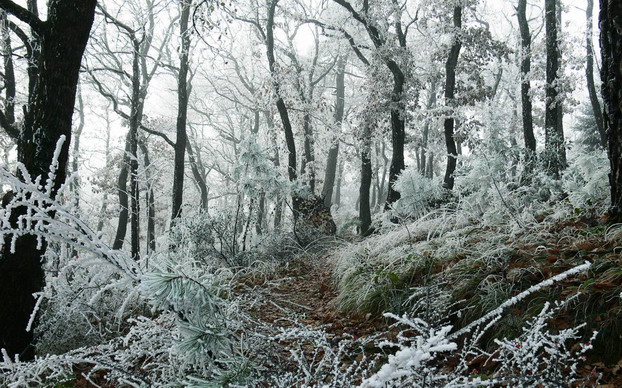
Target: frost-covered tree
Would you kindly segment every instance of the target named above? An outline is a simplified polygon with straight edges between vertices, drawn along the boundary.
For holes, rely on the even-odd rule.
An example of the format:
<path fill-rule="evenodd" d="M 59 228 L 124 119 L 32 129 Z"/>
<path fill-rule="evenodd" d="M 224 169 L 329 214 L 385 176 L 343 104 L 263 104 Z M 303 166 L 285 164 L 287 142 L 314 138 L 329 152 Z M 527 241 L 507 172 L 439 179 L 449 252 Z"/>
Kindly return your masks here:
<path fill-rule="evenodd" d="M 96 0 L 49 0 L 47 10 L 47 20 L 40 19 L 35 2 L 29 1 L 29 10 L 9 0 L 1 0 L 0 8 L 30 28 L 33 39 L 38 42 L 37 53 L 32 55 L 33 65 L 29 86 L 28 104 L 25 110 L 18 143 L 18 159 L 31 177 L 39 177 L 41 183 L 45 180 L 51 164 L 56 163 L 57 173 L 53 182 L 49 182 L 52 188 L 51 195 L 56 197 L 56 192 L 65 181 L 69 152 L 74 107 L 80 67 L 94 17 Z M 20 236 L 14 244 L 4 241 L 0 258 L 0 308 L 3 312 L 0 316 L 0 347 L 5 348 L 9 354 L 20 354 L 23 360 L 34 356 L 32 345 L 32 331 L 25 330 L 35 302 L 32 294 L 41 290 L 43 286 L 42 254 L 45 249 L 32 235 Z M 56 143 L 61 138 L 65 139 L 57 160 L 54 160 Z M 1 124 L 9 132 L 17 130 L 14 126 L 3 119 Z M 17 223 L 24 210 L 12 213 L 11 221 Z M 2 200 L 5 205 L 11 200 L 12 195 L 9 191 Z M 32 42 L 23 42 L 29 46 Z"/>

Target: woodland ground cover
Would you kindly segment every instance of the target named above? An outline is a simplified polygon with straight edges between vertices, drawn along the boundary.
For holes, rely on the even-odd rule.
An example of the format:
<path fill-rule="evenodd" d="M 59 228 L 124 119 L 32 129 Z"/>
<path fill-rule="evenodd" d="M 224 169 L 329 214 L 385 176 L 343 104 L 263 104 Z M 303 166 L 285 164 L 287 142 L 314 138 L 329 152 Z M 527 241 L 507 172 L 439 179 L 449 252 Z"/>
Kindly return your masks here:
<path fill-rule="evenodd" d="M 552 201 L 528 187 L 495 191 L 492 177 L 488 187 L 454 200 L 446 206 L 425 212 L 416 206 L 410 215 L 402 206 L 402 223 L 378 225 L 376 234 L 362 240 L 343 229 L 339 238 L 317 236 L 304 245 L 288 233 L 266 239 L 262 245 L 223 260 L 222 251 L 215 251 L 209 224 L 218 221 L 203 213 L 185 216 L 172 230 L 170 245 L 144 263 L 131 260 L 123 252 L 111 250 L 63 204 L 49 198 L 46 186 L 17 179 L 4 169 L 3 178 L 14 186 L 17 199 L 2 212 L 6 224 L 10 210 L 23 205 L 29 209 L 18 230 L 4 228 L 4 233 L 34 233 L 48 240 L 47 281 L 32 318 L 38 320 L 38 358 L 24 363 L 4 353 L 1 380 L 4 386 L 326 386 L 578 386 L 620 382 L 621 345 L 612 339 L 620 335 L 622 225 L 606 223 L 599 189 L 603 177 L 571 164 L 565 181 L 538 186 L 552 198 L 566 190 L 564 199 Z M 505 206 L 521 198 L 531 204 L 520 209 Z M 495 206 L 477 207 L 475 197 Z M 417 200 L 423 205 L 437 201 L 432 197 Z M 469 174 L 456 181 L 468 186 Z M 404 189 L 404 203 L 409 204 L 409 191 Z"/>

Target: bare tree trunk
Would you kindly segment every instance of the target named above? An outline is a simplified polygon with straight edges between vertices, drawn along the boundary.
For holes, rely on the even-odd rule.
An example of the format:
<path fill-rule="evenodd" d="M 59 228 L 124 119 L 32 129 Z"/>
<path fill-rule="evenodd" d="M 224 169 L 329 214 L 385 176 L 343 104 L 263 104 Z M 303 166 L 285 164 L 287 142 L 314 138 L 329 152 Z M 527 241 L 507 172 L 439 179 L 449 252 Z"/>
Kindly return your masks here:
<path fill-rule="evenodd" d="M 360 232 L 361 235 L 365 236 L 369 234 L 372 220 L 371 221 L 370 198 L 370 189 L 372 177 L 371 152 L 371 130 L 369 124 L 365 122 L 361 147 L 361 178 L 359 192 L 359 210 Z"/>
<path fill-rule="evenodd" d="M 257 219 L 255 223 L 255 227 L 256 233 L 260 237 L 263 233 L 264 218 L 265 208 L 265 192 L 261 192 L 259 200 L 259 203 L 257 213 Z"/>
<path fill-rule="evenodd" d="M 434 152 L 430 152 L 428 155 L 428 161 L 427 163 L 425 176 L 430 179 L 433 179 L 434 175 L 434 170 L 433 166 L 434 162 Z"/>
<path fill-rule="evenodd" d="M 609 180 L 611 188 L 611 205 L 610 210 L 611 222 L 622 222 L 622 93 L 622 25 L 619 20 L 622 13 L 622 3 L 615 0 L 600 0 L 600 31 L 602 64 L 601 77 L 603 81 L 602 88 L 604 103 L 604 124 L 608 139 L 608 154 L 610 161 L 611 171 L 609 175 Z"/>
<path fill-rule="evenodd" d="M 140 257 L 140 247 L 139 243 L 140 223 L 140 204 L 139 191 L 138 168 L 138 131 L 140 123 L 142 108 L 140 85 L 140 73 L 139 62 L 140 44 L 136 37 L 132 35 L 132 40 L 134 52 L 133 54 L 132 93 L 131 109 L 129 125 L 129 152 L 130 186 L 130 214 L 131 256 L 137 261 Z"/>
<path fill-rule="evenodd" d="M 126 145 L 121 164 L 119 175 L 117 182 L 117 188 L 120 210 L 118 220 L 118 224 L 115 237 L 113 244 L 113 249 L 118 250 L 122 249 L 127 232 L 127 225 L 129 218 L 129 198 L 127 188 L 127 184 L 129 173 L 129 167 L 130 133 L 126 137 Z"/>
<path fill-rule="evenodd" d="M 188 89 L 189 56 L 190 44 L 190 36 L 189 23 L 192 0 L 181 0 L 180 33 L 181 38 L 180 59 L 180 64 L 178 76 L 178 112 L 176 126 L 176 136 L 174 163 L 173 189 L 172 212 L 172 220 L 180 216 L 183 199 L 183 194 L 185 157 L 187 138 L 187 114 L 189 94 Z"/>
<path fill-rule="evenodd" d="M 586 31 L 586 50 L 587 54 L 586 59 L 586 78 L 589 97 L 601 142 L 601 146 L 606 149 L 607 145 L 607 135 L 604 129 L 603 116 L 602 110 L 599 102 L 594 80 L 594 53 L 592 41 L 593 25 L 593 20 L 592 16 L 593 12 L 594 0 L 587 0 L 586 17 L 587 22 Z"/>
<path fill-rule="evenodd" d="M 0 10 L 0 24 L 2 43 L 3 66 L 4 68 L 3 80 L 5 96 L 4 105 L 4 111 L 0 118 L 3 122 L 1 126 L 12 139 L 17 142 L 19 138 L 19 129 L 15 122 L 15 109 L 16 87 L 16 83 L 11 39 L 9 28 L 9 22 L 8 17 L 4 11 Z"/>
<path fill-rule="evenodd" d="M 525 172 L 529 175 L 535 166 L 536 148 L 536 141 L 533 128 L 533 118 L 532 109 L 530 76 L 531 68 L 531 35 L 526 15 L 526 8 L 527 0 L 519 0 L 517 10 L 517 14 L 521 37 L 521 45 L 522 49 L 521 58 L 521 93 L 522 111 L 523 133 L 525 148 Z"/>
<path fill-rule="evenodd" d="M 564 144 L 564 137 L 562 121 L 563 117 L 562 105 L 559 99 L 560 97 L 558 81 L 561 54 L 558 39 L 557 0 L 545 0 L 545 20 L 547 61 L 546 74 L 546 104 L 547 108 L 545 112 L 545 159 L 548 172 L 555 178 L 559 178 L 562 170 L 566 167 L 566 156 Z"/>
<path fill-rule="evenodd" d="M 327 160 L 325 175 L 322 192 L 322 196 L 324 201 L 324 206 L 330 210 L 332 203 L 332 198 L 337 169 L 340 140 L 340 136 L 336 136 L 329 150 Z M 345 73 L 346 59 L 340 55 L 337 64 L 336 81 L 336 95 L 334 117 L 335 130 L 341 132 L 341 125 L 343 120 L 345 104 Z"/>
<path fill-rule="evenodd" d="M 209 192 L 206 181 L 203 171 L 204 170 L 198 158 L 195 155 L 191 143 L 187 140 L 186 146 L 191 169 L 194 179 L 198 187 L 200 192 L 201 204 L 201 209 L 207 212 L 208 208 L 208 194 Z"/>
<path fill-rule="evenodd" d="M 295 140 L 287 108 L 281 95 L 280 86 L 276 79 L 276 61 L 274 51 L 274 19 L 276 7 L 279 0 L 272 0 L 269 5 L 266 29 L 266 44 L 269 67 L 273 80 L 274 91 L 276 95 L 276 104 L 282 123 L 288 151 L 288 177 L 290 182 L 295 182 L 297 179 L 297 172 L 296 168 L 297 162 Z M 297 217 L 301 200 L 297 195 L 293 195 L 292 200 L 294 213 L 294 217 Z"/>
<path fill-rule="evenodd" d="M 392 153 L 391 164 L 389 168 L 389 178 L 387 198 L 385 205 L 385 209 L 389 209 L 391 205 L 400 198 L 400 193 L 394 189 L 394 185 L 399 175 L 405 169 L 404 154 L 405 128 L 405 121 L 403 115 L 404 102 L 402 98 L 404 90 L 405 77 L 401 70 L 395 62 L 391 61 L 388 65 L 393 75 L 394 86 L 392 96 L 391 125 Z"/>
<path fill-rule="evenodd" d="M 446 62 L 446 74 L 445 101 L 447 106 L 454 106 L 454 94 L 456 78 L 455 72 L 461 47 L 461 39 L 460 32 L 462 24 L 462 6 L 456 6 L 453 11 L 454 33 L 454 41 L 448 58 Z M 456 143 L 454 139 L 454 126 L 455 122 L 453 117 L 449 117 L 444 120 L 444 133 L 447 152 L 447 163 L 443 187 L 449 190 L 453 190 L 454 184 L 454 174 L 457 163 L 457 152 Z"/>
<path fill-rule="evenodd" d="M 143 160 L 145 172 L 146 190 L 147 218 L 147 254 L 156 250 L 155 227 L 155 204 L 153 188 L 149 171 L 150 165 L 149 151 L 145 143 L 142 140 L 139 145 L 143 154 Z"/>

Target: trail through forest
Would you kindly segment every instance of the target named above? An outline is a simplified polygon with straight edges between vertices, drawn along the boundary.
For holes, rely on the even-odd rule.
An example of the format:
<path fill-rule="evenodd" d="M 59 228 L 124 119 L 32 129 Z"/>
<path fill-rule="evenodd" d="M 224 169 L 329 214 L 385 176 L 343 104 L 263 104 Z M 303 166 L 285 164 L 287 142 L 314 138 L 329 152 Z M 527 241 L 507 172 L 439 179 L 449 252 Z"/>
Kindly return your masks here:
<path fill-rule="evenodd" d="M 259 321 L 275 327 L 290 327 L 296 322 L 315 328 L 322 327 L 330 334 L 336 336 L 350 335 L 356 337 L 363 337 L 387 328 L 378 317 L 371 318 L 371 314 L 360 315 L 343 313 L 339 310 L 337 304 L 337 289 L 333 279 L 330 259 L 330 255 L 323 254 L 317 257 L 310 255 L 300 257 L 288 264 L 263 284 L 249 278 L 238 286 L 238 291 L 251 290 L 258 295 L 257 302 L 249 309 Z"/>
<path fill-rule="evenodd" d="M 265 357 L 263 364 L 276 368 L 281 371 L 296 373 L 301 366 L 293 362 L 291 352 L 297 350 L 308 366 L 310 371 L 319 367 L 327 351 L 334 351 L 342 368 L 362 359 L 363 354 L 370 355 L 381 350 L 373 345 L 373 339 L 394 337 L 395 333 L 389 330 L 389 324 L 382 317 L 369 314 L 346 313 L 339 310 L 337 285 L 334 280 L 332 257 L 330 253 L 319 252 L 300 255 L 289 261 L 267 278 L 259 278 L 255 275 L 249 275 L 241 278 L 233 291 L 239 297 L 247 294 L 249 299 L 243 298 L 250 320 L 255 322 L 255 330 L 271 338 L 264 353 Z M 337 350 L 341 341 L 350 345 L 367 343 L 367 345 L 348 350 L 342 354 Z M 289 330 L 312 333 L 316 332 L 309 337 L 303 335 L 281 336 Z M 266 381 L 262 384 L 267 387 L 272 385 Z M 271 375 L 275 370 L 266 374 Z"/>

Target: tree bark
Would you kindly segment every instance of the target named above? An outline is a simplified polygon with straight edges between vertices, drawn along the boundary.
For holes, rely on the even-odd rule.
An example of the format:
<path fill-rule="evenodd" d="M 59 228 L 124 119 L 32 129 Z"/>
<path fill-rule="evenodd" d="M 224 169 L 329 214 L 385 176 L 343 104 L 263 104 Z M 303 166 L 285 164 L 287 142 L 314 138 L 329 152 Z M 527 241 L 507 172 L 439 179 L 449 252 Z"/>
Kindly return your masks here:
<path fill-rule="evenodd" d="M 456 6 L 453 11 L 454 33 L 454 41 L 451 48 L 449 56 L 446 62 L 446 73 L 445 100 L 447 107 L 454 107 L 454 95 L 456 79 L 456 68 L 461 47 L 462 46 L 460 32 L 462 24 L 462 6 Z M 457 149 L 454 137 L 454 129 L 455 121 L 453 117 L 449 117 L 444 120 L 444 133 L 447 152 L 447 164 L 444 179 L 443 187 L 449 190 L 453 190 L 454 184 L 454 174 L 457 163 Z"/>
<path fill-rule="evenodd" d="M 13 140 L 17 142 L 19 138 L 19 130 L 15 122 L 15 109 L 16 83 L 11 39 L 9 28 L 9 21 L 6 13 L 0 10 L 0 24 L 2 44 L 1 48 L 3 57 L 4 77 L 3 81 L 5 90 L 4 111 L 0 116 L 1 123 L 0 127 L 4 128 L 6 132 Z"/>
<path fill-rule="evenodd" d="M 130 132 L 126 136 L 126 144 L 121 163 L 121 166 L 117 183 L 117 188 L 120 210 L 118 218 L 118 223 L 115 237 L 112 248 L 116 250 L 122 249 L 127 232 L 127 226 L 129 218 L 129 198 L 127 188 L 127 184 L 129 173 L 129 165 L 130 159 L 129 155 L 130 147 Z"/>
<path fill-rule="evenodd" d="M 150 163 L 149 151 L 144 141 L 140 141 L 139 144 L 143 156 L 143 160 L 145 172 L 145 177 L 146 187 L 145 191 L 147 210 L 146 214 L 147 216 L 147 248 L 146 253 L 155 252 L 156 248 L 155 229 L 155 200 L 153 188 L 150 175 L 150 169 L 151 161 Z"/>
<path fill-rule="evenodd" d="M 177 136 L 175 146 L 173 187 L 172 212 L 172 221 L 181 215 L 181 208 L 183 201 L 183 195 L 185 156 L 187 139 L 186 124 L 187 126 L 187 114 L 189 94 L 188 91 L 188 80 L 190 40 L 190 32 L 189 28 L 190 11 L 192 0 L 181 0 L 180 34 L 181 38 L 180 59 L 180 64 L 178 76 L 178 112 L 176 126 L 176 134 Z"/>
<path fill-rule="evenodd" d="M 564 144 L 564 137 L 562 121 L 563 117 L 562 105 L 559 100 L 560 96 L 559 89 L 559 75 L 561 54 L 558 39 L 557 0 L 545 0 L 545 22 L 547 61 L 546 74 L 546 99 L 545 122 L 545 159 L 547 170 L 553 177 L 559 178 L 562 170 L 566 167 L 566 156 Z"/>
<path fill-rule="evenodd" d="M 141 119 L 142 109 L 143 105 L 141 97 L 139 60 L 140 44 L 136 37 L 132 33 L 133 52 L 132 94 L 131 109 L 129 125 L 129 159 L 130 181 L 130 208 L 131 256 L 137 261 L 140 257 L 140 247 L 139 243 L 140 223 L 140 207 L 138 170 L 138 131 Z"/>
<path fill-rule="evenodd" d="M 390 115 L 392 147 L 392 155 L 391 164 L 389 170 L 389 180 L 388 191 L 385 204 L 385 209 L 389 209 L 393 203 L 400 198 L 400 193 L 394 189 L 394 184 L 398 176 L 405 167 L 404 156 L 405 127 L 404 112 L 404 93 L 405 76 L 399 64 L 393 58 L 385 57 L 384 62 L 391 73 L 393 78 L 392 101 Z M 367 16 L 368 8 L 368 2 L 364 3 L 362 14 L 356 11 L 348 1 L 344 0 L 332 0 L 348 11 L 354 19 L 363 25 L 376 49 L 382 49 L 386 43 L 386 38 L 377 28 L 375 24 L 370 22 Z M 401 22 L 398 17 L 395 23 L 395 29 L 398 39 L 400 47 L 405 48 L 406 44 L 406 37 L 402 29 Z M 370 63 L 361 55 L 359 50 L 356 55 L 367 65 Z"/>
<path fill-rule="evenodd" d="M 288 151 L 288 177 L 290 182 L 295 182 L 297 179 L 297 172 L 296 167 L 297 163 L 296 148 L 294 136 L 287 108 L 281 95 L 280 84 L 277 79 L 276 61 L 274 51 L 274 19 L 276 7 L 279 0 L 272 0 L 269 6 L 267 18 L 266 33 L 266 49 L 270 72 L 273 80 L 273 85 L 276 96 L 276 105 L 282 123 Z M 301 200 L 297 195 L 293 195 L 292 200 L 294 213 L 294 217 L 298 217 L 298 210 Z"/>
<path fill-rule="evenodd" d="M 425 176 L 430 179 L 433 179 L 434 175 L 434 170 L 433 166 L 434 162 L 434 152 L 430 152 L 428 156 L 428 161 L 426 167 L 426 171 Z"/>
<path fill-rule="evenodd" d="M 604 102 L 604 124 L 608 139 L 608 154 L 610 161 L 611 171 L 609 175 L 609 180 L 611 188 L 611 205 L 610 210 L 611 222 L 622 222 L 622 216 L 622 23 L 620 17 L 622 13 L 622 4 L 616 0 L 600 0 L 600 33 L 602 62 L 601 77 L 603 83 L 601 88 Z"/>
<path fill-rule="evenodd" d="M 522 49 L 521 58 L 521 91 L 522 113 L 523 131 L 525 150 L 525 171 L 528 176 L 535 166 L 536 146 L 536 141 L 533 128 L 533 111 L 532 109 L 530 75 L 531 69 L 531 35 L 526 15 L 526 8 L 527 0 L 519 0 L 517 10 L 517 14 L 521 37 L 521 45 Z"/>
<path fill-rule="evenodd" d="M 368 123 L 365 123 L 365 129 L 364 127 L 361 149 L 361 178 L 359 192 L 359 210 L 360 232 L 361 236 L 366 236 L 369 234 L 372 221 L 371 217 L 370 200 L 370 190 L 372 178 L 371 147 L 371 131 Z"/>
<path fill-rule="evenodd" d="M 586 79 L 589 96 L 601 143 L 601 146 L 605 149 L 607 146 L 607 135 L 604 128 L 603 115 L 598 97 L 594 79 L 594 53 L 592 41 L 593 25 L 593 12 L 594 0 L 587 0 L 586 17 L 587 22 L 586 29 Z"/>
<path fill-rule="evenodd" d="M 337 170 L 340 140 L 340 136 L 336 135 L 328 153 L 324 181 L 322 191 L 322 195 L 325 208 L 330 209 L 332 205 L 332 198 Z M 337 63 L 336 78 L 335 82 L 336 92 L 335 109 L 333 119 L 335 131 L 341 132 L 341 127 L 344 115 L 345 105 L 345 69 L 346 61 L 344 57 L 340 56 Z"/>
<path fill-rule="evenodd" d="M 96 0 L 50 0 L 48 4 L 47 21 L 42 21 L 33 13 L 8 0 L 0 0 L 0 8 L 28 23 L 39 38 L 41 53 L 36 59 L 36 83 L 29 86 L 29 101 L 24 120 L 23 130 L 18 145 L 18 159 L 33 177 L 40 176 L 45 179 L 49 170 L 59 138 L 65 137 L 58 160 L 58 167 L 52 193 L 53 197 L 65 181 L 69 152 L 74 106 L 81 62 L 94 18 Z M 33 330 L 25 330 L 35 303 L 33 293 L 41 291 L 44 283 L 44 275 L 41 262 L 45 247 L 38 251 L 35 236 L 18 237 L 13 254 L 10 242 L 5 241 L 0 264 L 0 348 L 5 348 L 10 355 L 20 354 L 20 360 L 30 360 L 34 357 Z M 15 220 L 19 215 L 17 210 L 13 215 Z"/>
<path fill-rule="evenodd" d="M 207 186 L 206 179 L 204 173 L 204 169 L 200 161 L 195 155 L 192 146 L 188 140 L 186 146 L 191 169 L 194 179 L 199 189 L 201 201 L 201 207 L 204 211 L 208 211 L 208 195 L 209 191 Z"/>
<path fill-rule="evenodd" d="M 388 66 L 393 76 L 394 87 L 392 93 L 391 125 L 392 153 L 391 164 L 389 168 L 389 180 L 387 198 L 385 204 L 385 210 L 389 209 L 393 203 L 400 199 L 401 195 L 394 187 L 395 182 L 400 174 L 405 168 L 404 155 L 405 129 L 403 92 L 404 90 L 405 77 L 398 65 L 393 61 L 389 61 Z"/>

